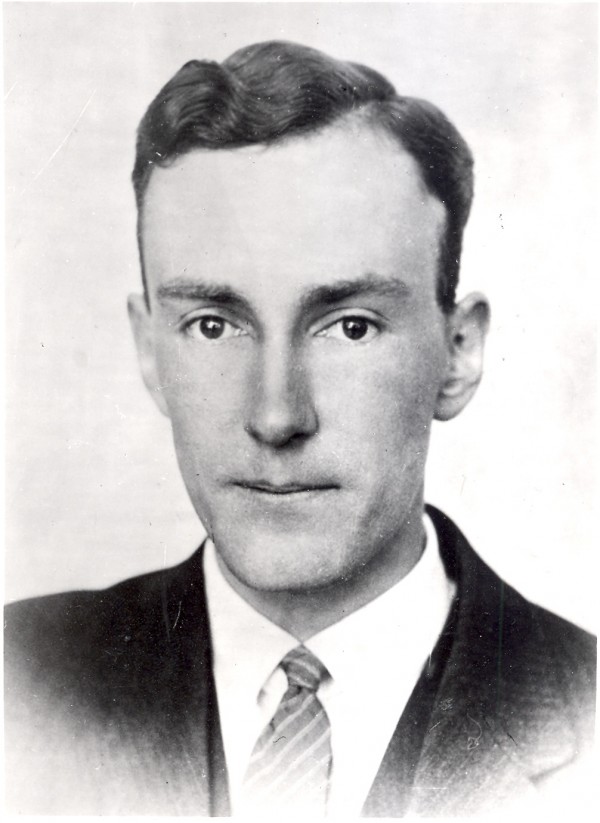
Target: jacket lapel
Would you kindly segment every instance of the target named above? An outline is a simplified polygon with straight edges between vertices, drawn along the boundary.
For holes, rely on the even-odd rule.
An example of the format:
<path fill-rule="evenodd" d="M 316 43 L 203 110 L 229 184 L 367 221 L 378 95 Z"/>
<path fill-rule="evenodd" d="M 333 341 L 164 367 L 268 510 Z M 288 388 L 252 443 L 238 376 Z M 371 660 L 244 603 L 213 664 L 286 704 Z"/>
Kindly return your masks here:
<path fill-rule="evenodd" d="M 145 787 L 152 796 L 158 792 L 163 813 L 210 816 L 225 816 L 229 814 L 227 777 L 213 673 L 209 623 L 207 614 L 202 563 L 203 551 L 199 550 L 186 562 L 157 578 L 160 588 L 147 594 L 151 600 L 160 597 L 161 604 L 159 625 L 150 639 L 155 648 L 146 650 L 155 677 L 146 716 L 148 720 L 143 745 L 151 760 L 141 770 L 144 775 L 153 774 L 154 785 Z M 147 747 L 150 736 L 155 742 L 155 746 Z"/>
<path fill-rule="evenodd" d="M 439 536 L 440 550 L 449 576 L 457 582 L 457 593 L 453 609 L 430 661 L 392 738 L 363 813 L 380 816 L 413 815 L 417 816 L 466 815 L 501 807 L 534 792 L 532 778 L 568 761 L 573 755 L 572 737 L 557 703 L 556 690 L 549 688 L 545 700 L 540 700 L 540 687 L 548 670 L 531 622 L 523 617 L 528 604 L 502 581 L 477 557 L 458 530 L 443 514 L 428 506 Z M 413 712 L 410 725 L 420 724 L 419 743 L 407 752 L 405 738 L 407 732 L 406 715 Z M 397 788 L 399 770 L 405 772 L 408 753 L 412 785 L 405 786 L 401 798 Z M 419 719 L 412 707 L 426 704 L 426 716 Z M 541 742 L 549 737 L 558 742 L 551 748 Z"/>

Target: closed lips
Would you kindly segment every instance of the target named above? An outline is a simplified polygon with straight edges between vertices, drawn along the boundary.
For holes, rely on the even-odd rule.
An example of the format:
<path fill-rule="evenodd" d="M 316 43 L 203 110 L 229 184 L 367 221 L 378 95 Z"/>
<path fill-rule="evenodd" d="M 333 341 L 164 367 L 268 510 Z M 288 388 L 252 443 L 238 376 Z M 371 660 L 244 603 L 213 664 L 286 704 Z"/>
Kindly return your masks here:
<path fill-rule="evenodd" d="M 234 484 L 248 489 L 265 493 L 282 495 L 299 493 L 304 492 L 331 490 L 338 487 L 329 483 L 316 484 L 312 483 L 297 483 L 275 484 L 263 481 L 253 481 L 249 482 L 244 481 Z"/>

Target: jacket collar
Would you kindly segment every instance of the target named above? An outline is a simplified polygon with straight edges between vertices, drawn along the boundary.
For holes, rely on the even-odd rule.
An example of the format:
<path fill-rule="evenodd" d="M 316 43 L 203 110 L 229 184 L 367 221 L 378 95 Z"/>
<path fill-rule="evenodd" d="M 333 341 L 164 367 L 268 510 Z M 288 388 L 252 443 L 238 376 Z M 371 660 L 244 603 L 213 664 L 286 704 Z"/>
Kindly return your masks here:
<path fill-rule="evenodd" d="M 457 591 L 454 607 L 432 657 L 443 668 L 415 768 L 408 812 L 420 816 L 472 814 L 511 801 L 517 793 L 520 799 L 533 792 L 532 778 L 569 761 L 574 756 L 574 743 L 571 730 L 566 723 L 556 688 L 548 688 L 545 699 L 540 701 L 540 685 L 547 676 L 548 663 L 531 617 L 531 607 L 513 590 L 502 582 L 475 554 L 461 533 L 447 517 L 432 507 L 426 507 L 438 531 L 441 554 L 449 577 L 456 581 Z M 393 737 L 368 800 L 369 807 L 386 809 L 386 797 L 392 796 L 401 730 L 399 726 Z M 557 742 L 548 749 L 547 738 Z"/>
<path fill-rule="evenodd" d="M 229 816 L 228 780 L 220 727 L 216 692 L 212 667 L 212 655 L 209 620 L 206 605 L 203 565 L 204 544 L 188 560 L 161 575 L 162 635 L 167 638 L 163 668 L 165 682 L 156 691 L 164 696 L 160 714 L 162 727 L 163 752 L 167 744 L 172 750 L 171 765 L 168 769 L 173 814 L 220 816 Z"/>

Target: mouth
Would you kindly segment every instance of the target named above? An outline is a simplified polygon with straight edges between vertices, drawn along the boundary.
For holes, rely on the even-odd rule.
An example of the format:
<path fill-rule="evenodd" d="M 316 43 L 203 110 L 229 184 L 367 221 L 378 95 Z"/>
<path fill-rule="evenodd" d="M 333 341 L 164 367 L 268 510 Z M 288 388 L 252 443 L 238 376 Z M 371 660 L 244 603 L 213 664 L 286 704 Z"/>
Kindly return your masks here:
<path fill-rule="evenodd" d="M 340 487 L 332 483 L 325 482 L 311 483 L 300 482 L 280 483 L 274 483 L 264 480 L 251 481 L 235 481 L 233 485 L 261 494 L 287 496 L 318 492 L 331 491 Z"/>

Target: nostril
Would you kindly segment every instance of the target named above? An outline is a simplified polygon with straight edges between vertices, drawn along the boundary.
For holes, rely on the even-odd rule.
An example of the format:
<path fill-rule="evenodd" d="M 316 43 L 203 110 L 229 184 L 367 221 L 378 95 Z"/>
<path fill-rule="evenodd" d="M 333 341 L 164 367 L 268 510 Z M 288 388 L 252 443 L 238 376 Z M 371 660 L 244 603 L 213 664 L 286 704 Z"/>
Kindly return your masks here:
<path fill-rule="evenodd" d="M 250 435 L 262 443 L 278 447 L 283 446 L 293 441 L 296 443 L 315 434 L 318 428 L 318 421 L 315 407 L 309 392 L 295 392 L 286 396 L 273 397 L 263 390 L 261 394 L 249 408 L 245 428 Z"/>
<path fill-rule="evenodd" d="M 264 444 L 276 447 L 281 447 L 290 444 L 297 444 L 309 437 L 316 432 L 316 414 L 307 414 L 305 410 L 300 414 L 278 416 L 273 414 L 262 416 L 258 414 L 252 416 L 245 426 L 246 431 L 255 439 Z"/>

